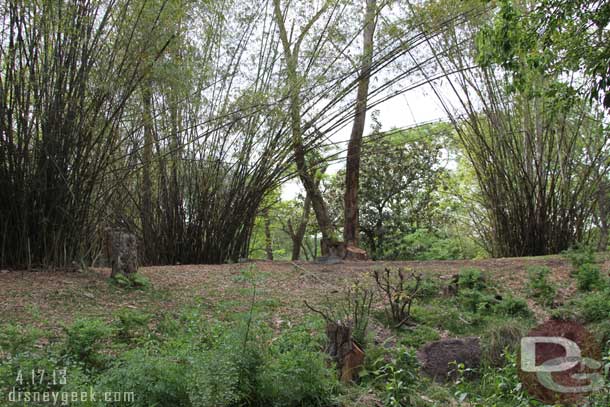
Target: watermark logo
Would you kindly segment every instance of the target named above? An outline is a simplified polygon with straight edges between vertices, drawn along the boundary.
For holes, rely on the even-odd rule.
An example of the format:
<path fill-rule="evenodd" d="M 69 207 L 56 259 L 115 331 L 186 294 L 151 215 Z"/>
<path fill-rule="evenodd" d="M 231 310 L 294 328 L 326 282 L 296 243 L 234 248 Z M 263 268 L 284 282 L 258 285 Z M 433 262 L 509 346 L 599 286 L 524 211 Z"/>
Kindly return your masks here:
<path fill-rule="evenodd" d="M 11 389 L 5 390 L 0 386 L 0 405 L 21 405 L 40 404 L 58 406 L 65 406 L 77 404 L 95 404 L 99 401 L 105 404 L 116 403 L 122 403 L 131 404 L 135 403 L 135 392 L 103 391 L 95 390 L 91 387 L 71 391 L 63 390 L 68 383 L 68 372 L 66 367 L 50 370 L 39 368 L 24 371 L 20 369 L 17 373 Z"/>
<path fill-rule="evenodd" d="M 520 376 L 526 388 L 531 395 L 546 403 L 560 403 L 573 404 L 583 400 L 588 396 L 605 388 L 605 382 L 610 366 L 604 366 L 601 360 L 600 346 L 595 339 L 582 325 L 569 321 L 550 321 L 531 331 L 527 337 L 522 338 L 521 342 L 520 365 Z"/>

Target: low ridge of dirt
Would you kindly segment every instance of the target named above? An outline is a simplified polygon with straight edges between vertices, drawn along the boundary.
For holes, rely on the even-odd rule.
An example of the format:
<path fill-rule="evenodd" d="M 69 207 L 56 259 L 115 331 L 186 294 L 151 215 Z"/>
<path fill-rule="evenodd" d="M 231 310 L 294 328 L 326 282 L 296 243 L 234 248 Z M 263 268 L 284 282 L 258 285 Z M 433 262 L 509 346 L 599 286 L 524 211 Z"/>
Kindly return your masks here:
<path fill-rule="evenodd" d="M 491 282 L 525 298 L 528 266 L 543 265 L 552 269 L 551 279 L 559 286 L 559 302 L 573 295 L 575 288 L 569 275 L 571 267 L 568 261 L 560 256 L 543 257 L 472 260 L 386 262 L 361 261 L 327 265 L 308 262 L 269 261 L 254 261 L 246 263 L 221 265 L 189 265 L 142 267 L 139 272 L 150 280 L 152 288 L 144 291 L 126 291 L 109 283 L 110 269 L 95 269 L 77 272 L 59 271 L 26 272 L 14 271 L 0 271 L 0 322 L 32 323 L 55 331 L 78 316 L 93 316 L 108 317 L 115 310 L 127 307 L 155 313 L 167 313 L 186 305 L 198 304 L 212 315 L 220 309 L 237 311 L 248 306 L 252 285 L 242 277 L 242 271 L 253 270 L 258 275 L 257 298 L 265 303 L 277 321 L 284 322 L 297 319 L 306 312 L 302 301 L 320 302 L 327 296 L 339 295 L 341 288 L 347 286 L 356 279 L 365 279 L 373 269 L 387 267 L 405 267 L 438 276 L 456 274 L 460 269 L 471 267 L 480 268 Z M 544 318 L 544 313 L 530 302 L 532 308 L 540 319 Z M 603 270 L 608 270 L 608 260 L 604 261 Z"/>

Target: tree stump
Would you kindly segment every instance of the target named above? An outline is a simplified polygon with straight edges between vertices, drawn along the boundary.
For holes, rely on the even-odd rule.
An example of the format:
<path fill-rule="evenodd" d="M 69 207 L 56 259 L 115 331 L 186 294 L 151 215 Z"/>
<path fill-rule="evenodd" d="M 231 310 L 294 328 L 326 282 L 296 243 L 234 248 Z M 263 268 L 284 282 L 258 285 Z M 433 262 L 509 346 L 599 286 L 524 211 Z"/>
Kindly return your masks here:
<path fill-rule="evenodd" d="M 364 250 L 358 247 L 351 245 L 347 245 L 345 251 L 345 257 L 343 257 L 347 260 L 358 261 L 364 261 L 368 260 L 367 252 Z"/>
<path fill-rule="evenodd" d="M 329 341 L 327 349 L 327 352 L 337 364 L 340 376 L 340 380 L 344 383 L 352 382 L 356 377 L 364 362 L 365 353 L 353 342 L 352 335 L 352 327 L 328 321 L 326 328 L 326 333 Z"/>
<path fill-rule="evenodd" d="M 123 230 L 115 230 L 108 230 L 108 246 L 109 252 L 108 254 L 111 261 L 112 270 L 111 277 L 114 277 L 118 274 L 129 276 L 136 273 L 138 268 L 137 253 L 137 241 L 136 236 Z"/>
<path fill-rule="evenodd" d="M 346 246 L 344 242 L 338 241 L 333 241 L 331 242 L 322 240 L 321 245 L 321 251 L 323 256 L 333 257 L 337 257 L 341 259 L 345 257 L 346 251 L 345 253 Z"/>

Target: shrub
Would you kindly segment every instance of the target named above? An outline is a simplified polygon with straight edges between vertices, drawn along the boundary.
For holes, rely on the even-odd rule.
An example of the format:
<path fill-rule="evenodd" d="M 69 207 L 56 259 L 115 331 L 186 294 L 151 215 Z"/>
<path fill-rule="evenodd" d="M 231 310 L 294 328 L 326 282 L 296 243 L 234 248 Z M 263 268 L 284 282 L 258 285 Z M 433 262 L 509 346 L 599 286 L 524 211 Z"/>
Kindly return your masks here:
<path fill-rule="evenodd" d="M 536 299 L 539 304 L 549 306 L 553 303 L 556 293 L 556 287 L 547 280 L 550 273 L 550 268 L 543 266 L 531 266 L 527 268 L 529 279 L 527 289 L 529 294 L 532 298 Z"/>
<path fill-rule="evenodd" d="M 92 319 L 82 318 L 77 320 L 70 326 L 65 329 L 66 334 L 65 353 L 75 361 L 81 362 L 88 368 L 100 369 L 104 367 L 107 361 L 105 356 L 100 353 L 102 343 L 112 335 L 115 330 L 104 321 L 99 319 Z"/>
<path fill-rule="evenodd" d="M 345 297 L 345 318 L 350 321 L 353 330 L 352 335 L 357 344 L 364 348 L 366 347 L 367 337 L 367 331 L 370 318 L 372 302 L 374 297 L 374 291 L 360 282 L 356 281 L 346 292 Z"/>
<path fill-rule="evenodd" d="M 113 366 L 102 374 L 97 381 L 96 388 L 101 392 L 107 392 L 134 393 L 134 402 L 124 401 L 104 405 L 121 406 L 139 406 L 143 407 L 156 406 L 190 406 L 185 378 L 188 377 L 188 364 L 178 361 L 171 355 L 166 356 L 154 353 L 144 349 L 137 349 L 124 353 L 121 357 Z"/>
<path fill-rule="evenodd" d="M 335 370 L 328 367 L 327 357 L 318 350 L 308 349 L 297 346 L 289 350 L 272 348 L 269 356 L 262 370 L 260 378 L 260 398 L 264 406 L 331 406 L 332 396 L 338 384 Z"/>
<path fill-rule="evenodd" d="M 505 356 L 505 361 L 501 367 L 484 366 L 479 370 L 480 379 L 474 382 L 465 379 L 465 375 L 470 372 L 462 367 L 458 369 L 461 378 L 455 383 L 456 390 L 455 394 L 461 406 L 466 399 L 469 406 L 476 407 L 500 406 L 505 407 L 528 407 L 540 404 L 530 399 L 522 383 L 518 374 L 518 370 L 517 358 L 514 353 L 509 352 Z"/>
<path fill-rule="evenodd" d="M 378 289 L 386 301 L 386 316 L 389 321 L 393 322 L 395 328 L 399 328 L 411 319 L 411 308 L 415 300 L 418 296 L 421 285 L 422 275 L 409 271 L 402 269 L 395 269 L 385 268 L 384 271 L 375 270 L 373 274 Z"/>
<path fill-rule="evenodd" d="M 503 366 L 506 361 L 506 356 L 517 351 L 519 347 L 520 341 L 524 334 L 524 328 L 521 323 L 513 322 L 506 322 L 498 325 L 493 325 L 481 336 L 482 356 L 482 360 L 490 366 L 498 367 Z"/>
<path fill-rule="evenodd" d="M 369 365 L 368 370 L 363 373 L 363 379 L 370 381 L 382 393 L 383 397 L 384 406 L 395 407 L 409 406 L 412 405 L 411 399 L 415 392 L 415 388 L 419 377 L 418 374 L 419 364 L 414 350 L 407 348 L 398 348 L 390 355 L 382 355 L 377 358 Z"/>
<path fill-rule="evenodd" d="M 584 291 L 590 291 L 594 289 L 603 288 L 604 282 L 600 273 L 600 269 L 597 265 L 586 263 L 579 266 L 576 274 L 577 286 L 579 290 Z"/>
<path fill-rule="evenodd" d="M 496 299 L 492 296 L 475 289 L 465 289 L 459 291 L 459 294 L 457 298 L 462 307 L 468 311 L 474 313 L 484 312 L 490 310 Z"/>
<path fill-rule="evenodd" d="M 43 333 L 40 329 L 15 325 L 11 324 L 7 324 L 0 327 L 0 352 L 5 352 L 14 355 L 23 352 L 32 351 L 32 348 L 36 341 L 42 337 Z"/>
<path fill-rule="evenodd" d="M 133 310 L 125 308 L 115 312 L 116 321 L 115 319 L 115 325 L 117 330 L 117 334 L 119 338 L 126 341 L 130 341 L 136 337 L 144 333 L 147 329 L 147 324 L 151 317 L 150 315 L 137 310 Z"/>
<path fill-rule="evenodd" d="M 595 254 L 592 248 L 588 246 L 584 245 L 578 245 L 574 247 L 567 250 L 562 253 L 564 257 L 568 259 L 571 263 L 574 271 L 577 271 L 582 265 L 595 263 Z"/>
<path fill-rule="evenodd" d="M 60 388 L 59 377 L 54 384 L 52 378 L 41 376 L 39 372 L 47 372 L 60 371 L 66 366 L 58 354 L 51 351 L 38 350 L 36 351 L 24 351 L 5 360 L 0 359 L 0 406 L 5 399 L 1 397 L 3 391 L 9 391 L 13 389 L 23 392 L 40 392 L 57 390 Z M 32 380 L 32 371 L 34 375 L 34 380 Z"/>
<path fill-rule="evenodd" d="M 577 306 L 580 314 L 586 322 L 602 322 L 610 319 L 610 290 L 593 292 L 577 300 Z"/>
<path fill-rule="evenodd" d="M 486 283 L 482 271 L 478 269 L 474 268 L 465 268 L 460 270 L 459 275 L 458 283 L 461 290 L 463 288 L 473 290 L 482 290 L 486 288 Z"/>
<path fill-rule="evenodd" d="M 532 316 L 532 313 L 524 299 L 508 295 L 494 305 L 494 312 L 503 315 L 508 316 L 528 318 Z"/>
<path fill-rule="evenodd" d="M 217 407 L 250 404 L 256 399 L 257 377 L 262 366 L 262 353 L 255 345 L 246 340 L 245 334 L 233 329 L 226 331 L 212 344 L 210 348 L 195 356 L 190 377 L 190 382 L 188 391 L 191 402 L 194 407 Z"/>
<path fill-rule="evenodd" d="M 602 349 L 606 352 L 610 352 L 610 320 L 606 320 L 597 324 L 591 328 L 591 330 L 600 344 L 602 345 Z"/>
<path fill-rule="evenodd" d="M 428 275 L 425 275 L 421 280 L 419 290 L 417 295 L 419 299 L 430 299 L 436 297 L 439 293 L 441 288 L 440 283 L 437 279 L 435 279 Z M 415 281 L 412 281 L 410 285 L 414 288 Z"/>

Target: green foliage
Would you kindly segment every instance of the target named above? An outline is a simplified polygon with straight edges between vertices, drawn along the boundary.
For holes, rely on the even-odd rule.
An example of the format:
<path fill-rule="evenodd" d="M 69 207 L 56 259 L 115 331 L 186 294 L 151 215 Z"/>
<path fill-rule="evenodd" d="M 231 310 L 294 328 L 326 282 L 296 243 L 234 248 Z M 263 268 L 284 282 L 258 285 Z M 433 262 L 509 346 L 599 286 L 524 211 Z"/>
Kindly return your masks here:
<path fill-rule="evenodd" d="M 472 313 L 479 313 L 486 312 L 492 309 L 493 304 L 495 303 L 495 299 L 493 296 L 478 290 L 472 289 L 464 289 L 459 291 L 458 297 L 458 301 L 461 306 L 465 309 Z"/>
<path fill-rule="evenodd" d="M 418 292 L 418 297 L 422 300 L 428 300 L 435 297 L 439 295 L 441 287 L 439 280 L 429 275 L 424 275 L 420 282 L 420 286 Z M 411 288 L 416 283 L 411 282 Z"/>
<path fill-rule="evenodd" d="M 486 283 L 482 271 L 478 269 L 474 268 L 465 268 L 460 270 L 459 275 L 458 284 L 460 289 L 464 288 L 472 290 L 482 290 L 486 288 Z"/>
<path fill-rule="evenodd" d="M 550 268 L 543 266 L 531 266 L 527 268 L 529 280 L 528 281 L 527 288 L 529 296 L 537 300 L 541 305 L 548 306 L 552 305 L 556 294 L 556 287 L 548 281 L 548 277 L 550 273 Z"/>
<path fill-rule="evenodd" d="M 354 340 L 364 349 L 367 344 L 367 336 L 373 298 L 374 298 L 374 291 L 363 282 L 357 281 L 346 291 L 345 304 L 346 304 L 345 315 L 352 325 L 352 335 Z"/>
<path fill-rule="evenodd" d="M 142 274 L 136 273 L 131 274 L 127 275 L 121 273 L 117 273 L 116 275 L 111 278 L 111 282 L 123 288 L 130 289 L 147 289 L 150 285 L 150 280 Z"/>
<path fill-rule="evenodd" d="M 601 345 L 603 350 L 610 353 L 610 319 L 600 322 L 590 327 L 589 326 L 590 331 L 594 334 L 596 338 Z"/>
<path fill-rule="evenodd" d="M 41 379 L 36 375 L 39 369 L 50 372 L 61 369 L 65 366 L 58 355 L 49 351 L 36 351 L 28 350 L 6 359 L 0 359 L 0 396 L 2 396 L 2 392 L 10 390 L 13 386 L 19 391 L 47 391 L 60 388 L 59 383 L 55 384 L 47 377 L 42 380 L 32 380 L 32 372 L 34 372 L 35 378 Z"/>
<path fill-rule="evenodd" d="M 513 321 L 507 321 L 499 324 L 494 324 L 488 327 L 485 332 L 481 335 L 482 359 L 483 363 L 494 367 L 503 366 L 507 361 L 506 356 L 510 354 L 516 353 L 520 345 L 520 340 L 526 332 L 522 323 Z"/>
<path fill-rule="evenodd" d="M 435 329 L 426 325 L 420 324 L 402 332 L 399 338 L 399 343 L 405 346 L 414 348 L 418 348 L 427 343 L 433 341 L 440 339 L 439 332 Z M 367 356 L 368 358 L 368 351 Z"/>
<path fill-rule="evenodd" d="M 150 320 L 151 316 L 138 310 L 134 310 L 127 308 L 123 308 L 115 313 L 115 324 L 118 337 L 123 340 L 128 342 L 142 334 L 147 330 L 147 324 Z"/>
<path fill-rule="evenodd" d="M 190 406 L 187 388 L 187 379 L 189 372 L 188 364 L 183 361 L 178 360 L 172 355 L 163 355 L 144 349 L 136 349 L 125 353 L 107 370 L 101 374 L 95 385 L 96 390 L 103 392 L 110 392 L 133 393 L 135 402 L 122 401 L 116 403 L 104 404 L 114 406 L 136 406 L 140 407 L 159 406 Z"/>
<path fill-rule="evenodd" d="M 604 291 L 600 291 L 589 293 L 581 297 L 576 300 L 576 305 L 578 312 L 586 322 L 602 322 L 610 319 L 610 290 L 606 290 Z"/>
<path fill-rule="evenodd" d="M 380 354 L 377 358 L 370 362 L 366 369 L 362 372 L 361 376 L 364 381 L 371 382 L 380 392 L 385 406 L 392 407 L 399 407 L 411 405 L 411 400 L 415 393 L 415 388 L 418 381 L 418 374 L 419 364 L 414 350 L 407 348 L 396 348 L 391 355 Z"/>
<path fill-rule="evenodd" d="M 588 78 L 589 84 L 586 88 L 592 99 L 596 100 L 606 107 L 610 107 L 610 84 L 606 62 L 610 57 L 607 26 L 610 19 L 610 5 L 584 0 L 543 0 L 525 9 L 522 3 L 515 0 L 503 0 L 498 3 L 499 9 L 492 24 L 482 28 L 477 38 L 478 62 L 483 65 L 499 64 L 510 74 L 517 90 L 522 91 L 531 91 L 532 81 L 531 72 L 535 73 L 537 77 L 558 75 L 564 72 L 578 72 Z M 551 10 L 559 10 L 562 12 L 548 12 Z"/>
<path fill-rule="evenodd" d="M 437 231 L 426 229 L 417 229 L 410 233 L 404 233 L 395 237 L 391 235 L 391 240 L 385 243 L 385 252 L 382 258 L 396 260 L 439 260 L 462 259 L 470 259 L 483 256 L 484 254 L 474 241 L 466 236 L 464 236 L 439 230 Z"/>
<path fill-rule="evenodd" d="M 189 388 L 189 397 L 194 407 L 208 407 L 241 405 L 253 402 L 256 398 L 256 387 L 257 377 L 260 371 L 262 363 L 261 350 L 250 344 L 242 333 L 231 330 L 215 340 L 212 346 L 199 354 L 194 361 Z"/>
<path fill-rule="evenodd" d="M 584 245 L 577 245 L 563 252 L 562 255 L 570 261 L 573 267 L 573 270 L 576 271 L 582 266 L 586 264 L 590 264 L 595 263 L 595 254 L 593 250 L 590 246 Z"/>
<path fill-rule="evenodd" d="M 37 340 L 43 336 L 43 332 L 41 330 L 34 327 L 27 327 L 19 325 L 6 324 L 1 326 L 0 327 L 0 353 L 5 352 L 14 355 L 24 352 L 32 351 L 33 347 Z"/>
<path fill-rule="evenodd" d="M 449 171 L 443 164 L 443 150 L 453 150 L 453 131 L 447 123 L 434 123 L 407 130 L 395 130 L 382 134 L 374 134 L 375 143 L 364 143 L 362 149 L 359 201 L 360 211 L 361 243 L 373 259 L 402 260 L 459 259 L 478 257 L 485 254 L 475 243 L 470 225 L 462 220 L 468 216 L 463 201 L 450 192 L 462 186 L 466 189 L 470 188 L 472 179 Z M 345 174 L 342 170 L 328 179 L 325 193 L 332 217 L 340 222 L 343 215 L 343 194 Z"/>
<path fill-rule="evenodd" d="M 530 318 L 532 315 L 532 313 L 528 306 L 526 301 L 521 298 L 515 297 L 509 294 L 504 297 L 497 303 L 493 306 L 494 312 L 502 315 L 507 316 L 526 318 Z"/>
<path fill-rule="evenodd" d="M 586 263 L 579 266 L 576 274 L 577 286 L 579 290 L 584 291 L 591 291 L 595 289 L 599 289 L 605 287 L 605 282 L 602 277 L 600 272 L 600 268 L 594 264 Z"/>
<path fill-rule="evenodd" d="M 458 366 L 458 374 L 459 378 L 455 384 L 455 395 L 460 404 L 465 403 L 474 407 L 487 407 L 491 406 L 502 407 L 528 407 L 532 406 L 532 401 L 523 387 L 520 379 L 518 375 L 518 366 L 516 354 L 509 352 L 505 356 L 505 362 L 499 367 L 487 366 L 483 365 L 479 371 L 480 379 L 477 381 L 471 381 L 466 378 L 471 371 L 462 366 Z"/>
<path fill-rule="evenodd" d="M 326 356 L 320 352 L 320 343 L 312 338 L 311 334 L 305 330 L 295 329 L 284 334 L 271 345 L 259 378 L 259 398 L 264 406 L 328 406 L 332 404 L 333 395 L 337 390 L 338 385 L 336 372 L 331 368 Z"/>
<path fill-rule="evenodd" d="M 73 324 L 65 328 L 66 338 L 65 348 L 64 350 L 67 356 L 76 362 L 82 363 L 86 368 L 101 369 L 106 365 L 107 357 L 101 353 L 103 343 L 113 335 L 114 329 L 104 321 L 100 319 L 79 318 Z"/>

